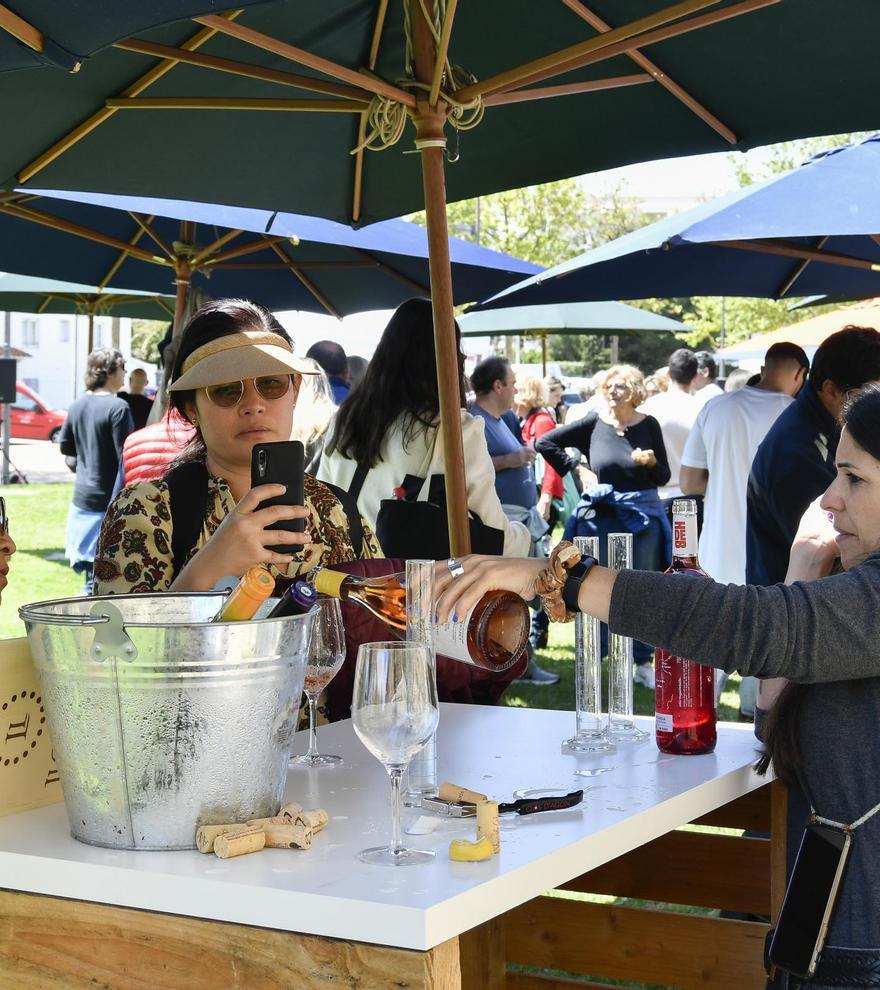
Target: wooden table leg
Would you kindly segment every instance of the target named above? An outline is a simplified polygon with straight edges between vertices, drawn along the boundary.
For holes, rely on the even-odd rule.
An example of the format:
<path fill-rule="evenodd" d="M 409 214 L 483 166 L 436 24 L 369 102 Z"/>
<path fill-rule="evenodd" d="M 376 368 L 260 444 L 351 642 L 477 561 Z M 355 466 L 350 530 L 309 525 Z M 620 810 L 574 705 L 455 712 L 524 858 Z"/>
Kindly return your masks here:
<path fill-rule="evenodd" d="M 461 967 L 461 982 L 462 990 L 506 990 L 506 969 L 507 959 L 504 923 L 502 919 L 494 919 L 459 936 Z"/>
<path fill-rule="evenodd" d="M 787 787 L 780 781 L 776 780 L 771 783 L 771 867 L 770 884 L 771 906 L 771 923 L 775 924 L 781 908 L 787 881 Z"/>
<path fill-rule="evenodd" d="M 452 939 L 427 952 L 400 949 L 83 902 L 0 890 L 0 987 L 21 990 L 142 990 L 288 990 L 397 990 L 462 990 L 458 939 Z"/>

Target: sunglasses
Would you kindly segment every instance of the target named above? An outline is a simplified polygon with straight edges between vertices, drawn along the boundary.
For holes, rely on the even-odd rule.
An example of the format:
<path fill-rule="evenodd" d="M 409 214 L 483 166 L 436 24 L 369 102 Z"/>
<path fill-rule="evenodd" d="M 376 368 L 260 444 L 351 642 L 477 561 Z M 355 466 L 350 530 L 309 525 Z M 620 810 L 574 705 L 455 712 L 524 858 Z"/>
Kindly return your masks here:
<path fill-rule="evenodd" d="M 5 535 L 8 533 L 9 522 L 6 507 L 6 503 L 4 498 L 0 495 L 0 534 Z"/>
<path fill-rule="evenodd" d="M 217 385 L 207 386 L 204 390 L 208 398 L 214 405 L 224 408 L 230 408 L 236 406 L 242 399 L 245 389 L 245 381 L 236 381 Z M 275 375 L 258 377 L 253 379 L 254 386 L 257 392 L 264 400 L 271 401 L 278 400 L 286 395 L 290 391 L 293 375 Z"/>

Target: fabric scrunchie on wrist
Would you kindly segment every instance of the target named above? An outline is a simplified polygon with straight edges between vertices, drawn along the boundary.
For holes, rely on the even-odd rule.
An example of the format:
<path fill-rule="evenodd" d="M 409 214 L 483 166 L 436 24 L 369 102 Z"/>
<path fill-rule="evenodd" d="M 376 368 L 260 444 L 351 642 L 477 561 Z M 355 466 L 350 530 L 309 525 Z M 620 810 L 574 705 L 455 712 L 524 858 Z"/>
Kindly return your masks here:
<path fill-rule="evenodd" d="M 569 570 L 581 561 L 581 552 L 570 541 L 561 541 L 551 552 L 547 568 L 538 575 L 535 584 L 536 593 L 542 598 L 542 607 L 552 622 L 571 622 L 577 614 L 569 611 L 563 599 L 562 594 Z"/>

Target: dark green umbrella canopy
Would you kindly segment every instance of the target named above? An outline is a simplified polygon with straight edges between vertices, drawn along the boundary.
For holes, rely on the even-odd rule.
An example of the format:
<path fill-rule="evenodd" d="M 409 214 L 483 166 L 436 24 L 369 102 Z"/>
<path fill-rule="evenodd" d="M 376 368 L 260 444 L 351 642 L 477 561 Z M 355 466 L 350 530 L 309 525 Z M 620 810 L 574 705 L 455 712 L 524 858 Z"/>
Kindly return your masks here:
<path fill-rule="evenodd" d="M 0 74 L 0 177 L 12 185 L 154 195 L 295 211 L 352 223 L 397 216 L 423 206 L 422 173 L 409 122 L 399 143 L 385 151 L 364 154 L 361 207 L 352 207 L 359 156 L 353 156 L 371 79 L 382 79 L 393 94 L 405 72 L 404 4 L 391 3 L 382 22 L 374 62 L 370 53 L 381 0 L 282 0 L 250 6 L 226 25 L 253 29 L 263 36 L 242 40 L 191 20 L 137 33 L 140 40 L 93 54 L 74 76 L 52 67 Z M 441 91 L 466 99 L 474 94 L 464 73 L 472 73 L 478 90 L 497 74 L 577 44 L 591 64 L 525 84 L 511 83 L 501 106 L 496 85 L 481 111 L 470 106 L 464 117 L 483 116 L 472 129 L 457 131 L 447 123 L 446 191 L 450 201 L 642 160 L 755 146 L 788 138 L 876 127 L 880 121 L 880 81 L 875 68 L 880 6 L 875 0 L 692 0 L 671 7 L 662 0 L 553 0 L 486 0 L 457 4 L 444 0 L 451 22 L 449 61 L 462 69 L 458 82 L 445 78 Z M 161 61 L 185 44 L 196 49 L 194 58 L 230 59 L 262 79 L 213 67 Z M 98 111 L 107 117 L 36 172 L 28 165 Z M 224 109 L 144 108 L 150 100 L 219 100 Z M 356 74 L 320 72 L 301 51 L 321 57 Z M 148 86 L 128 89 L 147 73 L 159 66 L 173 65 Z M 264 36 L 296 47 L 265 51 Z M 260 111 L 249 101 L 231 109 L 230 100 L 268 101 Z M 104 29 L 95 48 L 112 41 Z M 119 40 L 129 25 L 118 21 Z M 105 102 L 122 98 L 126 109 Z"/>

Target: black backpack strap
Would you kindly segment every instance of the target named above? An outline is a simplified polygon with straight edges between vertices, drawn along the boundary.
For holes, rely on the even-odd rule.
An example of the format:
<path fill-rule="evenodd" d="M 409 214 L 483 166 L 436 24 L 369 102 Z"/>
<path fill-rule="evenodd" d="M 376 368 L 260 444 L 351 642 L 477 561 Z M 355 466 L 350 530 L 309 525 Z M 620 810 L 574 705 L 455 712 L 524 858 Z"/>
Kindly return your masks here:
<path fill-rule="evenodd" d="M 166 474 L 164 479 L 168 487 L 172 532 L 171 544 L 173 573 L 172 580 L 180 573 L 190 552 L 198 540 L 204 520 L 208 493 L 209 475 L 204 461 L 193 461 L 179 465 Z"/>
<path fill-rule="evenodd" d="M 367 475 L 370 469 L 369 465 L 362 463 L 358 463 L 351 482 L 348 489 L 348 494 L 357 502 Z"/>
<path fill-rule="evenodd" d="M 347 491 L 326 481 L 322 482 L 337 498 L 341 504 L 346 514 L 351 544 L 355 554 L 355 559 L 362 559 L 364 545 L 364 532 L 360 513 L 357 504 L 356 499 L 351 490 Z M 369 470 L 368 466 L 364 471 L 364 478 Z"/>

